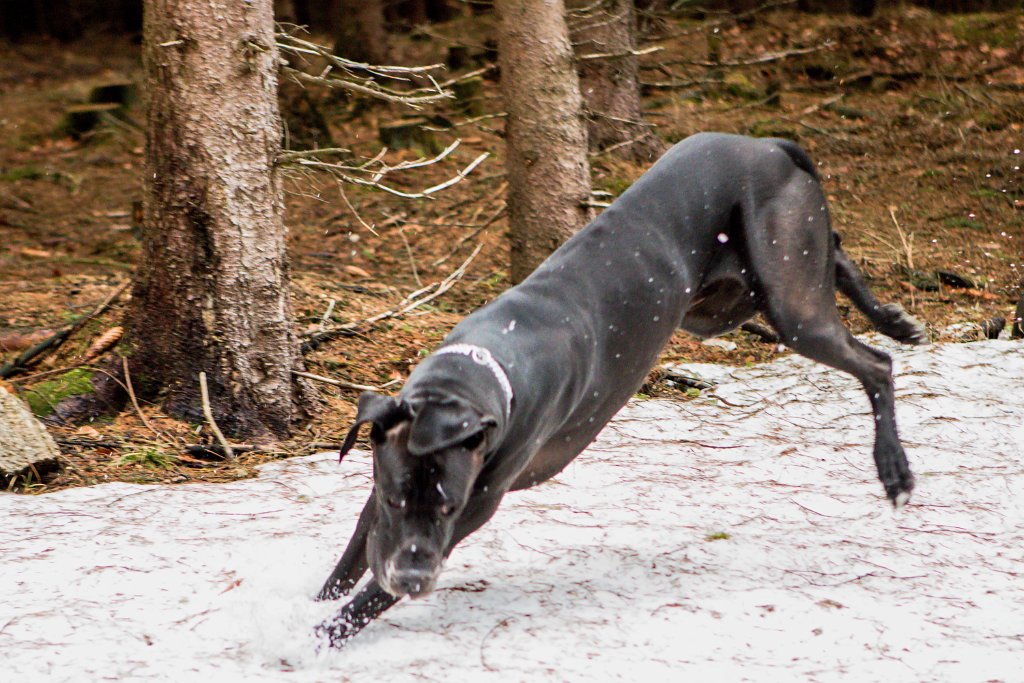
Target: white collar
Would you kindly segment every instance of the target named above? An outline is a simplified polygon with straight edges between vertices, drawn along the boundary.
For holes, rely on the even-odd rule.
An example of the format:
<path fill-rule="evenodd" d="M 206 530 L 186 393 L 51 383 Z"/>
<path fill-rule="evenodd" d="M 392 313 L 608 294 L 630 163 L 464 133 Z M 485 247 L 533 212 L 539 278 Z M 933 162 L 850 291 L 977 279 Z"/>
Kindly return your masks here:
<path fill-rule="evenodd" d="M 470 344 L 452 344 L 438 349 L 434 355 L 447 354 L 456 354 L 468 356 L 477 364 L 485 366 L 490 370 L 501 387 L 505 395 L 505 418 L 508 419 L 510 415 L 513 392 L 511 384 L 504 370 L 494 357 L 492 353 L 486 348 Z"/>

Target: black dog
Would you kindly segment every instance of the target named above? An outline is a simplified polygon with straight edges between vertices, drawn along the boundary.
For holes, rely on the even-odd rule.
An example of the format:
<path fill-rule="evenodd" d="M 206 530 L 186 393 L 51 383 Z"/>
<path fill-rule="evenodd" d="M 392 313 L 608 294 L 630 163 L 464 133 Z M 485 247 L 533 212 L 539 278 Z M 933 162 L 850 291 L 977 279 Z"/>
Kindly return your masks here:
<path fill-rule="evenodd" d="M 318 627 L 337 646 L 404 595 L 418 597 L 431 593 L 443 561 L 458 542 L 490 519 L 507 491 L 525 488 L 554 476 L 582 451 L 641 385 L 673 331 L 680 328 L 704 337 L 726 333 L 761 311 L 789 347 L 808 357 L 856 376 L 866 388 L 876 421 L 874 460 L 887 496 L 898 507 L 908 500 L 914 481 L 897 435 L 890 357 L 856 340 L 843 326 L 835 304 L 835 288 L 846 294 L 883 334 L 910 344 L 927 343 L 926 330 L 897 305 L 879 305 L 839 245 L 812 160 L 792 141 L 700 133 L 676 145 L 608 209 L 558 250 L 526 280 L 457 324 L 440 348 L 416 368 L 397 398 L 364 392 L 341 455 L 353 447 L 360 424 L 371 423 L 375 486 L 359 518 L 354 536 L 317 598 L 330 600 L 349 592 L 370 567 L 374 577 L 337 616 Z"/>

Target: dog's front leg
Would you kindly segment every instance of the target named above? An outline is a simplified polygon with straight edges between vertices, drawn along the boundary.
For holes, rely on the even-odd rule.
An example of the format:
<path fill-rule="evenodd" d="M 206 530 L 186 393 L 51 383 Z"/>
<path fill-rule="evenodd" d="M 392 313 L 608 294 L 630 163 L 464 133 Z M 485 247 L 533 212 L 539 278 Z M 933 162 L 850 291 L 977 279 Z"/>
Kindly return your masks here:
<path fill-rule="evenodd" d="M 352 590 L 369 568 L 366 551 L 368 534 L 373 524 L 376 514 L 372 492 L 370 497 L 362 510 L 353 535 L 341 558 L 315 598 L 319 601 L 337 599 Z"/>
<path fill-rule="evenodd" d="M 315 630 L 316 634 L 322 637 L 326 636 L 331 647 L 341 647 L 352 637 L 364 628 L 367 624 L 400 600 L 384 591 L 375 580 L 371 580 L 337 615 L 321 623 Z"/>

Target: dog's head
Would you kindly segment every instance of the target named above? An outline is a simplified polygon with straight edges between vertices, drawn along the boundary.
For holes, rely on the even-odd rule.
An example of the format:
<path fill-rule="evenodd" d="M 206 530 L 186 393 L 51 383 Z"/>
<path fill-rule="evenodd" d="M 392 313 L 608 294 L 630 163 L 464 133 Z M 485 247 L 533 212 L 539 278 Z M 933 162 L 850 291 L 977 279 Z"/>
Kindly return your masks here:
<path fill-rule="evenodd" d="M 370 436 L 373 452 L 375 518 L 368 539 L 368 558 L 374 575 L 381 587 L 392 595 L 418 597 L 428 595 L 433 589 L 457 522 L 465 507 L 484 462 L 484 456 L 496 421 L 493 417 L 482 413 L 461 399 L 450 397 L 421 396 L 403 399 L 367 392 L 360 397 L 356 422 L 346 439 L 342 455 L 353 445 L 358 428 L 365 423 L 372 423 Z"/>

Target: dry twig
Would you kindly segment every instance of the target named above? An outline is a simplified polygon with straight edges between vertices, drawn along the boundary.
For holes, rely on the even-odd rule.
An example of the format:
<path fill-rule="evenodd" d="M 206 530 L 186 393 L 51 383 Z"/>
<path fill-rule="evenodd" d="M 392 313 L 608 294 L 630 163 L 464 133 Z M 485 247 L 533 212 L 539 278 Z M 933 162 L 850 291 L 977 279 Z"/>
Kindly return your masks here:
<path fill-rule="evenodd" d="M 201 393 L 202 406 L 204 414 L 210 426 L 222 448 L 227 459 L 234 459 L 235 456 L 234 451 L 217 424 L 213 416 L 210 404 L 205 371 L 200 371 L 198 375 Z"/>
<path fill-rule="evenodd" d="M 351 336 L 361 327 L 373 325 L 378 322 L 403 315 L 435 299 L 449 290 L 459 280 L 463 277 L 469 265 L 482 249 L 482 245 L 478 245 L 465 261 L 442 281 L 424 287 L 412 293 L 402 301 L 399 307 L 387 310 L 360 321 L 345 323 L 307 336 L 301 347 L 302 352 L 306 353 L 319 347 L 322 343 L 341 336 Z"/>
<path fill-rule="evenodd" d="M 426 198 L 461 181 L 488 157 L 489 153 L 482 153 L 451 178 L 441 183 L 417 192 L 404 192 L 381 182 L 389 174 L 423 167 L 435 164 L 445 159 L 461 144 L 461 140 L 456 140 L 434 157 L 414 160 L 391 165 L 383 160 L 388 148 L 384 148 L 376 156 L 360 165 L 338 163 L 321 160 L 322 152 L 315 150 L 307 152 L 286 152 L 278 157 L 278 164 L 304 170 L 315 170 L 329 173 L 342 182 L 369 187 L 373 187 L 394 195 L 409 199 L 421 199 Z M 364 226 L 373 231 L 365 221 L 359 219 Z"/>

